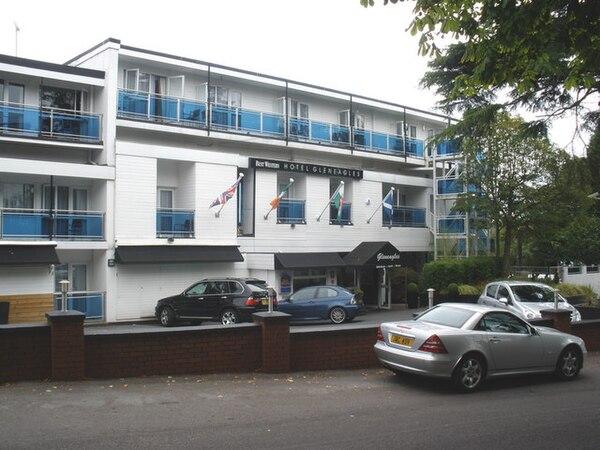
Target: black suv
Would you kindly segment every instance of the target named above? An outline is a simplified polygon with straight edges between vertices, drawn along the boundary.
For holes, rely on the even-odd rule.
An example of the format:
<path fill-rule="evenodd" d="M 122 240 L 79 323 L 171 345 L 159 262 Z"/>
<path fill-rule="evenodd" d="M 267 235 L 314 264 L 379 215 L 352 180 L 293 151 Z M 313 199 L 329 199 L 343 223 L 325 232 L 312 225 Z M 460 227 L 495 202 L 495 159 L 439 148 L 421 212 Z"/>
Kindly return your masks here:
<path fill-rule="evenodd" d="M 172 326 L 178 321 L 190 321 L 194 323 L 199 323 L 204 320 L 218 320 L 223 324 L 232 324 L 245 321 L 252 321 L 251 313 L 268 310 L 268 291 L 241 278 L 213 278 L 200 280 L 180 294 L 162 299 L 158 301 L 155 310 L 155 314 L 163 326 Z"/>

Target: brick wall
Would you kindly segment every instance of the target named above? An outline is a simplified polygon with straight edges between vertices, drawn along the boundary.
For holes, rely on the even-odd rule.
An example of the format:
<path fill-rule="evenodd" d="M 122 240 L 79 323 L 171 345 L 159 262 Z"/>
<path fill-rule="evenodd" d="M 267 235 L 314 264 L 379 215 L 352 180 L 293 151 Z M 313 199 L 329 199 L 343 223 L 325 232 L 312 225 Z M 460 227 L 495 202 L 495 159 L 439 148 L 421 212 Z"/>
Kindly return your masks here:
<path fill-rule="evenodd" d="M 581 338 L 585 341 L 587 350 L 590 351 L 600 351 L 600 320 L 590 320 L 571 325 L 571 334 L 575 335 Z"/>
<path fill-rule="evenodd" d="M 261 367 L 261 328 L 253 325 L 241 325 L 229 328 L 205 326 L 192 328 L 167 329 L 153 332 L 118 334 L 89 334 L 85 336 L 85 372 L 87 377 L 96 378 L 128 377 L 147 375 L 161 375 L 197 373 L 251 372 Z"/>
<path fill-rule="evenodd" d="M 376 367 L 380 365 L 373 349 L 377 336 L 377 325 L 362 329 L 343 329 L 319 332 L 291 332 L 290 337 L 290 366 L 292 371 L 311 370 L 346 369 Z"/>
<path fill-rule="evenodd" d="M 34 325 L 8 325 L 0 326 L 0 382 L 9 382 L 27 380 L 39 380 L 49 378 L 51 374 L 50 327 L 45 324 L 36 324 Z"/>

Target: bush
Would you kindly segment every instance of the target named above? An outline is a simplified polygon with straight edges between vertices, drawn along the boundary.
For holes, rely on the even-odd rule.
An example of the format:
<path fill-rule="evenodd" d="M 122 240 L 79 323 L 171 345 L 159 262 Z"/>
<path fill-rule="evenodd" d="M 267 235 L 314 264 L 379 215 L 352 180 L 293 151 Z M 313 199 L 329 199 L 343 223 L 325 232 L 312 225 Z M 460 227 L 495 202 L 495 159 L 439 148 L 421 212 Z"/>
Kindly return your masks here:
<path fill-rule="evenodd" d="M 479 287 L 466 284 L 462 284 L 458 286 L 458 287 L 460 295 L 471 295 L 469 296 L 475 295 L 479 296 L 483 290 L 479 288 Z"/>
<path fill-rule="evenodd" d="M 459 288 L 458 284 L 454 283 L 450 283 L 447 288 L 447 294 L 448 298 L 456 298 L 460 295 Z"/>
<path fill-rule="evenodd" d="M 556 287 L 559 292 L 562 296 L 566 298 L 579 297 L 583 298 L 585 302 L 589 305 L 598 304 L 596 295 L 591 286 L 578 285 L 572 284 L 560 284 L 556 286 Z"/>
<path fill-rule="evenodd" d="M 440 259 L 424 265 L 420 284 L 424 289 L 433 288 L 438 292 L 446 289 L 450 283 L 465 284 L 474 284 L 483 283 L 497 277 L 499 273 L 497 269 L 496 262 L 493 257 L 473 257 L 475 258 L 457 259 Z"/>

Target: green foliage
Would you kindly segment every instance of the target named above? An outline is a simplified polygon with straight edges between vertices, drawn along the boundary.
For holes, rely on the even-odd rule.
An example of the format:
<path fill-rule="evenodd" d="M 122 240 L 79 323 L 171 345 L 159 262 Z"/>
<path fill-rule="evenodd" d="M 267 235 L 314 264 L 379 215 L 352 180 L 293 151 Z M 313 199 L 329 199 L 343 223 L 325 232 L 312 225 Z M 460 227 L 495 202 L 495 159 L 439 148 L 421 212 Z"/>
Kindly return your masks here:
<path fill-rule="evenodd" d="M 559 292 L 562 296 L 566 298 L 578 296 L 583 297 L 589 306 L 590 305 L 597 304 L 597 297 L 594 291 L 591 286 L 578 285 L 570 284 L 560 284 L 556 286 L 556 287 Z"/>
<path fill-rule="evenodd" d="M 459 284 L 458 288 L 460 295 L 480 295 L 482 291 L 482 289 L 476 286 L 474 286 L 466 284 Z"/>
<path fill-rule="evenodd" d="M 582 263 L 588 265 L 600 262 L 600 217 L 582 215 L 572 222 L 561 232 L 560 237 L 561 248 L 565 259 L 577 263 Z"/>
<path fill-rule="evenodd" d="M 418 292 L 418 285 L 414 282 L 410 282 L 407 286 L 407 293 L 410 294 L 417 294 Z"/>
<path fill-rule="evenodd" d="M 600 2 L 593 0 L 498 1 L 494 0 L 416 0 L 410 30 L 411 34 L 420 36 L 420 54 L 434 57 L 431 75 L 423 81 L 430 86 L 438 86 L 438 93 L 444 97 L 441 105 L 451 110 L 474 107 L 472 102 L 503 93 L 503 107 L 521 106 L 552 117 L 561 115 L 570 110 L 581 112 L 587 102 L 600 92 L 600 40 L 597 33 L 600 28 Z M 374 0 L 360 0 L 364 6 L 374 6 Z"/>
<path fill-rule="evenodd" d="M 446 291 L 449 298 L 454 298 L 458 297 L 460 293 L 458 284 L 454 283 L 450 283 L 448 286 Z"/>
<path fill-rule="evenodd" d="M 455 259 L 441 259 L 425 264 L 422 272 L 420 285 L 424 289 L 433 288 L 437 291 L 444 291 L 451 283 L 464 284 L 474 284 L 481 283 L 496 278 L 498 274 L 494 258 L 488 257 L 475 257 L 477 258 Z"/>

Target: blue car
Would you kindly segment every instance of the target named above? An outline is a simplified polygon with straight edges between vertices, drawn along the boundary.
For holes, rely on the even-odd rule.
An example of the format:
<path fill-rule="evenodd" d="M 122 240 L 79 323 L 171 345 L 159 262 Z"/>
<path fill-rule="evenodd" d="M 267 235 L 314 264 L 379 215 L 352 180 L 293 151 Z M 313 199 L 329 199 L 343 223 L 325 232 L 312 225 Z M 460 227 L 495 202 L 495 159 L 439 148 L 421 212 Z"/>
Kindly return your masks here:
<path fill-rule="evenodd" d="M 312 286 L 303 288 L 295 292 L 286 299 L 279 301 L 278 306 L 279 312 L 290 314 L 292 321 L 315 320 L 330 320 L 335 324 L 352 321 L 356 316 L 366 313 L 363 304 L 357 301 L 354 294 L 341 287 L 332 285 L 325 286 Z"/>

